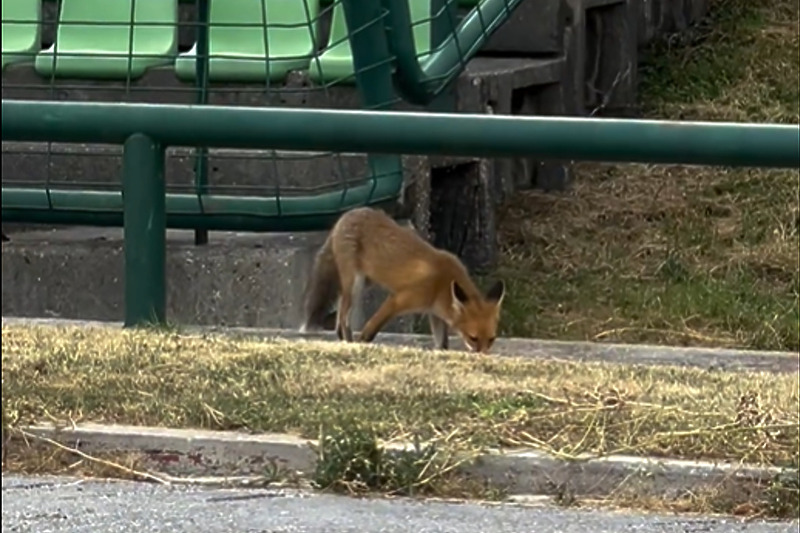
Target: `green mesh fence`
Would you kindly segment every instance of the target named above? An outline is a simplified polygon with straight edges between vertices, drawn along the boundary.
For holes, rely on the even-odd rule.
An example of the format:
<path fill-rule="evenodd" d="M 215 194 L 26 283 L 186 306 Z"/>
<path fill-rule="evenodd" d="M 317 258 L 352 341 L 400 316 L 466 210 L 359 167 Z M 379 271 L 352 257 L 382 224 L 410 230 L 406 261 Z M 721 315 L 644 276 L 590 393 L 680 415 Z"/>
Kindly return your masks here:
<path fill-rule="evenodd" d="M 351 0 L 118 0 L 3 0 L 3 99 L 215 105 L 283 106 L 321 108 L 393 109 L 402 101 L 425 105 L 434 99 L 461 71 L 489 34 L 509 13 L 518 0 Z M 263 211 L 264 217 L 286 217 L 285 202 L 308 202 L 303 214 L 335 214 L 354 205 L 347 204 L 348 190 L 372 183 L 370 191 L 385 191 L 382 197 L 366 194 L 356 204 L 380 203 L 398 197 L 402 180 L 400 156 L 199 147 L 167 147 L 165 171 L 168 209 L 180 198 L 192 197 L 200 206 L 213 205 L 216 197 L 264 198 L 273 208 Z M 119 200 L 104 205 L 121 205 L 122 146 L 114 144 L 3 141 L 3 199 L 45 198 L 47 210 L 59 208 L 53 198 L 91 191 L 117 194 Z M 341 193 L 340 206 L 314 201 L 322 196 Z M 91 222 L 92 203 L 87 195 L 81 223 Z M 62 222 L 71 220 L 68 212 L 34 219 Z M 95 217 L 96 224 L 117 224 L 119 217 Z M 318 226 L 328 225 L 330 217 L 322 217 Z M 263 223 L 259 227 L 278 227 L 281 223 Z"/>

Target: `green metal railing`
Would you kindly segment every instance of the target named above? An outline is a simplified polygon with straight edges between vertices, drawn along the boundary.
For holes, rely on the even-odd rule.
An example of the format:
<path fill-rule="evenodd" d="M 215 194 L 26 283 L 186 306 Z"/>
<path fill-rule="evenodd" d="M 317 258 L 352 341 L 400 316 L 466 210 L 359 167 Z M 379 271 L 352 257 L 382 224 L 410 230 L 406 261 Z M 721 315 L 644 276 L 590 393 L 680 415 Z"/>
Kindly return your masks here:
<path fill-rule="evenodd" d="M 200 60 L 196 61 L 197 97 L 197 104 L 204 105 L 208 103 L 208 85 L 209 51 L 208 25 L 209 5 L 208 0 L 196 0 L 198 24 L 196 30 L 197 53 Z M 208 152 L 207 147 L 196 147 L 195 158 L 195 192 L 199 195 L 208 193 Z M 195 245 L 208 244 L 208 230 L 197 226 L 195 230 Z"/>
<path fill-rule="evenodd" d="M 5 222 L 35 222 L 125 226 L 125 324 L 130 325 L 165 321 L 165 227 L 196 229 L 199 243 L 207 230 L 298 231 L 328 228 L 343 211 L 362 205 L 378 205 L 397 200 L 404 184 L 399 154 L 460 155 L 475 157 L 530 157 L 548 159 L 799 168 L 800 136 L 797 126 L 571 118 L 513 117 L 443 113 L 400 113 L 387 111 L 397 100 L 396 88 L 409 102 L 432 104 L 519 0 L 484 0 L 456 26 L 453 12 L 454 0 L 435 0 L 433 17 L 436 36 L 430 55 L 423 57 L 415 50 L 408 6 L 403 0 L 336 0 L 342 2 L 352 48 L 355 79 L 365 111 L 219 106 L 207 105 L 208 64 L 206 30 L 198 30 L 198 55 L 206 59 L 197 63 L 196 105 L 54 102 L 20 100 L 2 101 L 2 140 L 13 141 L 117 144 L 123 146 L 123 171 L 121 191 L 72 190 L 47 183 L 45 187 L 3 186 L 1 219 Z M 207 182 L 207 151 L 212 148 L 369 153 L 370 175 L 328 191 L 288 196 L 276 186 L 274 194 L 218 194 Z M 165 152 L 168 147 L 195 148 L 195 186 L 184 193 L 166 193 Z"/>
<path fill-rule="evenodd" d="M 800 164 L 800 129 L 794 125 L 595 118 L 436 113 L 230 106 L 212 106 L 55 102 L 4 100 L 2 104 L 2 139 L 7 140 L 92 143 L 97 142 L 120 144 L 136 133 L 142 133 L 167 146 L 214 146 L 224 148 L 271 148 L 287 150 L 321 150 L 383 153 L 472 155 L 480 157 L 530 157 L 597 161 L 797 168 Z"/>
<path fill-rule="evenodd" d="M 430 18 L 419 19 L 419 1 L 414 4 L 417 11 L 413 24 L 408 0 L 321 0 L 320 6 L 330 11 L 342 9 L 349 32 L 343 39 L 348 40 L 352 51 L 353 76 L 363 109 L 390 109 L 401 100 L 403 93 L 413 94 L 402 66 L 398 67 L 394 49 L 408 55 L 414 65 L 431 63 L 424 86 L 415 92 L 424 91 L 424 104 L 430 104 L 458 74 L 469 59 L 519 0 L 431 0 Z M 196 198 L 215 198 L 215 185 L 209 181 L 209 145 L 197 145 L 193 148 L 194 186 L 188 194 L 171 196 L 166 204 L 179 210 L 189 205 L 214 222 L 202 222 L 195 216 L 170 216 L 167 223 L 196 230 L 195 241 L 199 244 L 207 242 L 208 227 L 236 227 L 239 223 L 248 228 L 272 229 L 306 227 L 315 219 L 322 225 L 328 217 L 354 206 L 347 201 L 353 197 L 368 203 L 396 200 L 401 192 L 402 168 L 400 158 L 393 154 L 367 154 L 369 171 L 359 179 L 344 179 L 338 191 L 332 191 L 314 206 L 327 206 L 319 217 L 288 219 L 295 206 L 304 213 L 302 195 L 290 198 L 275 184 L 274 197 L 266 197 L 263 189 L 258 191 L 259 198 L 254 200 L 261 218 L 273 216 L 275 220 L 243 221 L 240 215 L 216 211 L 214 200 L 199 202 Z M 209 0 L 178 0 L 180 4 L 194 5 L 193 20 L 179 22 L 192 26 L 196 46 L 195 79 L 190 86 L 195 94 L 194 101 L 201 106 L 209 104 L 209 91 L 226 90 L 212 84 L 209 74 Z M 26 199 L 45 193 L 50 204 L 57 205 L 62 199 L 85 195 L 84 202 L 120 207 L 104 193 L 88 190 L 94 185 L 86 182 L 84 191 L 60 191 L 50 180 L 51 148 L 48 144 L 46 186 L 37 192 L 30 187 Z M 119 216 L 99 215 L 96 210 L 62 210 L 47 215 L 37 212 L 30 213 L 31 219 L 77 223 L 120 224 Z M 430 24 L 432 53 L 429 57 L 416 49 L 412 26 Z M 55 39 L 52 53 L 55 65 L 64 57 L 75 59 L 90 52 L 59 52 L 59 39 Z M 140 90 L 129 72 L 124 81 L 123 101 Z M 268 79 L 260 87 L 252 82 L 246 90 L 264 90 L 267 94 L 283 90 Z M 298 22 L 296 27 L 321 24 L 322 13 L 307 11 L 307 20 Z M 58 76 L 54 67 L 43 79 L 56 95 Z M 73 19 L 59 20 L 58 25 L 80 24 L 90 28 L 102 22 Z M 340 82 L 327 79 L 308 89 L 326 91 Z M 114 55 L 105 51 L 106 59 L 118 57 L 127 61 L 129 68 L 133 61 L 131 54 Z M 458 6 L 471 10 L 459 26 L 457 12 Z M 435 102 L 438 109 L 453 109 L 446 101 Z M 20 182 L 29 182 L 45 176 L 25 176 Z M 137 26 L 149 26 L 155 24 L 138 19 Z M 334 208 L 334 198 L 342 199 L 340 205 Z M 133 41 L 133 33 L 129 34 L 129 46 Z M 243 195 L 250 195 L 250 191 L 241 190 Z M 78 142 L 75 137 L 64 142 Z M 97 87 L 80 89 L 89 92 Z M 133 17 L 135 1 L 130 8 Z M 16 180 L 9 177 L 6 185 Z M 391 18 L 392 10 L 399 13 Z M 330 40 L 328 47 L 337 44 Z"/>
<path fill-rule="evenodd" d="M 2 136 L 3 140 L 38 141 L 106 142 L 124 145 L 123 192 L 119 193 L 2 188 L 2 221 L 59 221 L 66 215 L 85 223 L 122 223 L 125 228 L 126 279 L 126 325 L 165 320 L 165 236 L 167 223 L 192 227 L 270 229 L 287 229 L 305 229 L 327 225 L 344 209 L 395 197 L 403 177 L 394 173 L 390 179 L 369 182 L 342 192 L 295 198 L 258 198 L 165 194 L 164 151 L 167 146 L 265 147 L 290 150 L 312 149 L 397 154 L 443 154 L 488 157 L 530 156 L 557 159 L 799 168 L 800 164 L 800 133 L 796 126 L 718 123 L 685 123 L 664 121 L 526 117 L 233 107 L 2 101 Z"/>
<path fill-rule="evenodd" d="M 420 105 L 427 105 L 458 77 L 468 62 L 488 40 L 492 33 L 508 19 L 521 0 L 484 0 L 476 4 L 456 26 L 453 11 L 446 5 L 435 13 L 433 19 L 446 18 L 445 24 L 452 28 L 447 37 L 423 60 L 417 54 L 412 33 L 412 24 L 408 3 L 404 0 L 381 0 L 386 14 L 384 21 L 389 49 L 396 62 L 395 82 L 398 90 L 406 101 Z"/>
<path fill-rule="evenodd" d="M 274 195 L 220 195 L 209 183 L 209 147 L 281 149 L 262 134 L 251 132 L 250 127 L 288 133 L 287 128 L 296 128 L 298 143 L 291 143 L 298 151 L 328 144 L 315 142 L 315 138 L 341 138 L 348 125 L 336 119 L 329 130 L 312 116 L 309 123 L 290 113 L 288 124 L 263 113 L 263 109 L 232 108 L 219 117 L 220 108 L 208 107 L 210 86 L 209 0 L 178 0 L 183 4 L 195 4 L 195 55 L 195 106 L 137 106 L 14 101 L 3 101 L 3 141 L 47 141 L 47 176 L 44 187 L 3 186 L 3 221 L 125 226 L 126 254 L 126 323 L 164 319 L 164 226 L 194 229 L 196 244 L 206 243 L 209 229 L 284 231 L 323 229 L 344 211 L 360 205 L 378 205 L 396 200 L 402 191 L 402 165 L 397 151 L 385 150 L 375 153 L 367 151 L 370 175 L 344 183 L 340 189 L 319 194 L 286 196 L 276 184 Z M 364 109 L 389 109 L 399 101 L 396 85 L 409 100 L 448 109 L 447 99 L 434 101 L 520 0 L 431 0 L 431 18 L 412 22 L 407 0 L 323 0 L 330 10 L 340 3 L 346 21 L 355 81 Z M 120 191 L 73 190 L 50 183 L 50 142 L 120 144 L 124 147 L 122 184 Z M 165 151 L 168 146 L 194 147 L 194 189 L 184 194 L 166 194 Z M 411 29 L 414 24 L 431 24 L 431 59 L 420 59 Z M 126 98 L 137 91 L 131 75 L 132 55 L 121 55 L 129 67 L 123 88 Z M 58 20 L 58 24 L 98 25 L 98 20 L 74 20 L 74 11 L 68 20 Z M 473 8 L 459 27 L 455 6 Z M 157 124 L 177 126 L 174 132 L 151 130 Z M 56 38 L 52 52 L 55 65 L 62 56 Z M 319 24 L 319 17 L 307 11 L 306 25 Z M 56 67 L 46 76 L 55 92 Z M 421 73 L 409 70 L 409 66 L 425 65 Z M 266 79 L 266 93 L 275 90 Z M 73 49 L 67 56 L 81 58 Z M 204 132 L 193 140 L 191 132 Z M 131 31 L 128 45 L 134 44 Z M 323 89 L 336 83 L 325 82 Z"/>

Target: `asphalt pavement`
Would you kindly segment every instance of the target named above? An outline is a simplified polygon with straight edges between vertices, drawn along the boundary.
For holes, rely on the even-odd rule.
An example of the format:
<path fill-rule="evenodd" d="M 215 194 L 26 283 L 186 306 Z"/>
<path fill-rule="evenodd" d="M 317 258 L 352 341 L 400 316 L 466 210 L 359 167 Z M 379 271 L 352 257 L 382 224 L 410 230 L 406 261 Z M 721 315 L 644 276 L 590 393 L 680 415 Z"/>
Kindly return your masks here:
<path fill-rule="evenodd" d="M 269 533 L 394 533 L 399 532 L 436 533 L 663 533 L 667 532 L 698 533 L 786 533 L 798 531 L 798 523 L 745 521 L 733 518 L 668 516 L 511 505 L 483 505 L 476 503 L 428 502 L 404 499 L 362 499 L 281 489 L 227 489 L 161 485 L 120 481 L 85 480 L 57 477 L 24 477 L 2 475 L 2 532 L 71 533 Z"/>

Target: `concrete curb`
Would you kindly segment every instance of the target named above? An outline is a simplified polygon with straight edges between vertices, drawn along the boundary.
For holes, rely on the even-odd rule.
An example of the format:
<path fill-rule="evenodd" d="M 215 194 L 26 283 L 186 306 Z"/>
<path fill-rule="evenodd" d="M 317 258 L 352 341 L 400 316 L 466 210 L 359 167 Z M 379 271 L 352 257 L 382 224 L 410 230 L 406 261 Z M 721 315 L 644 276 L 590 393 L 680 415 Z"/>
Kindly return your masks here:
<path fill-rule="evenodd" d="M 57 428 L 49 423 L 25 428 L 32 434 L 51 439 L 89 454 L 100 452 L 142 453 L 145 468 L 170 475 L 197 480 L 203 483 L 228 483 L 272 476 L 307 481 L 313 474 L 316 462 L 315 442 L 285 434 L 258 434 L 201 430 L 186 430 L 116 425 L 83 424 L 69 428 Z M 607 497 L 621 491 L 635 490 L 639 496 L 674 497 L 706 487 L 764 486 L 783 470 L 776 467 L 618 456 L 567 462 L 532 450 L 492 450 L 462 464 L 460 473 L 507 492 L 510 497 L 521 495 L 569 495 L 585 497 Z M 399 451 L 409 445 L 395 444 L 385 448 Z"/>
<path fill-rule="evenodd" d="M 665 365 L 697 368 L 721 371 L 750 371 L 780 373 L 800 373 L 800 353 L 772 351 L 760 351 L 702 348 L 695 348 L 557 341 L 515 338 L 500 338 L 493 350 L 496 355 L 509 355 L 541 359 L 586 362 L 602 362 L 622 364 Z M 214 333 L 238 337 L 330 340 L 335 342 L 336 336 L 331 332 L 300 333 L 295 330 L 236 327 L 181 326 L 180 330 L 187 333 Z M 3 316 L 2 325 L 81 326 L 107 328 L 118 328 L 123 325 L 119 322 L 84 321 L 64 319 L 9 317 Z M 429 335 L 381 333 L 375 341 L 380 344 L 419 347 L 428 347 L 432 344 Z M 461 345 L 461 341 L 452 336 L 451 346 L 457 350 Z"/>

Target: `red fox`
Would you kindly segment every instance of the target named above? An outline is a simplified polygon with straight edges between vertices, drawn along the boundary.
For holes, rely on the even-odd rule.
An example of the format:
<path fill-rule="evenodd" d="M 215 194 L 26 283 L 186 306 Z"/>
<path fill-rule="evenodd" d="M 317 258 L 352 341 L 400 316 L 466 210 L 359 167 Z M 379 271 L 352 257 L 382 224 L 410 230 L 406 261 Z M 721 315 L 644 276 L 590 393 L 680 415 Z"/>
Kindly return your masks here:
<path fill-rule="evenodd" d="M 465 267 L 454 254 L 434 247 L 418 235 L 412 228 L 401 226 L 383 211 L 365 207 L 347 211 L 335 224 L 315 259 L 305 297 L 305 321 L 300 331 L 321 328 L 326 315 L 338 297 L 335 329 L 340 340 L 353 341 L 350 314 L 354 300 L 359 301 L 366 280 L 384 287 L 390 294 L 375 313 L 364 325 L 358 339 L 362 342 L 371 342 L 386 323 L 396 316 L 413 313 L 427 313 L 436 348 L 448 349 L 448 328 L 454 329 L 471 351 L 488 352 L 495 340 L 505 288 L 503 281 L 497 281 L 484 295 L 472 281 Z"/>

